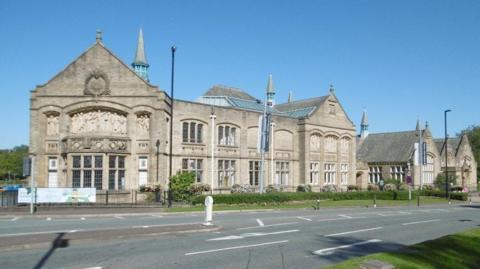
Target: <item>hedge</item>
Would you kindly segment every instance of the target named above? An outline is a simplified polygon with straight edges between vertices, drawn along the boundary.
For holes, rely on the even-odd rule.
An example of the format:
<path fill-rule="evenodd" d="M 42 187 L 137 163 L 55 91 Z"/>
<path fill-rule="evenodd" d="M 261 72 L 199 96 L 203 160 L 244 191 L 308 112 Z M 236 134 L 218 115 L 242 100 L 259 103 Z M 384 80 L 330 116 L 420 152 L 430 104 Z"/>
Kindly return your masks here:
<path fill-rule="evenodd" d="M 374 196 L 379 200 L 408 200 L 408 191 L 386 191 L 382 192 L 379 191 L 375 192 L 336 192 L 338 193 L 330 192 L 280 192 L 260 194 L 256 193 L 232 194 L 223 194 L 213 195 L 214 204 L 242 204 L 271 203 L 279 203 L 295 201 L 316 200 L 324 200 L 328 199 L 335 200 L 373 200 Z M 193 204 L 200 204 L 204 203 L 205 195 L 192 197 L 191 202 Z M 416 199 L 416 192 L 412 192 L 412 199 Z"/>
<path fill-rule="evenodd" d="M 280 203 L 296 201 L 317 200 L 324 200 L 328 199 L 336 201 L 341 200 L 373 200 L 374 196 L 379 200 L 408 200 L 409 195 L 407 191 L 366 191 L 362 192 L 288 192 L 277 192 L 261 194 L 257 193 L 245 193 L 241 194 L 237 193 L 231 194 L 221 194 L 213 195 L 214 204 L 252 204 L 265 203 L 269 204 L 274 203 Z M 467 193 L 450 192 L 451 199 L 465 201 L 469 198 Z M 444 192 L 438 191 L 429 191 L 425 190 L 420 192 L 422 196 L 444 197 Z M 191 202 L 193 204 L 203 204 L 205 199 L 205 195 L 192 197 Z M 416 191 L 412 191 L 412 200 L 416 199 L 418 192 Z"/>
<path fill-rule="evenodd" d="M 420 192 L 425 196 L 429 196 L 445 198 L 445 193 L 444 191 L 434 190 L 424 190 Z M 455 200 L 467 201 L 468 197 L 468 193 L 460 192 L 450 192 L 450 199 Z"/>

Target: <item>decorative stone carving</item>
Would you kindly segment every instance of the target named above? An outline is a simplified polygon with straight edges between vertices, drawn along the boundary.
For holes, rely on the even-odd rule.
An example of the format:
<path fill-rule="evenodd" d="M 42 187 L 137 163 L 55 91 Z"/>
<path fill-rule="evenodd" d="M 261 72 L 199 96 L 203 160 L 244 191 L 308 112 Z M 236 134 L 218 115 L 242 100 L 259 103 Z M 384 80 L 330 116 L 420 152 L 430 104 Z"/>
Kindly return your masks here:
<path fill-rule="evenodd" d="M 137 131 L 139 136 L 145 137 L 149 135 L 149 131 L 150 119 L 149 115 L 145 114 L 142 114 L 137 116 Z"/>
<path fill-rule="evenodd" d="M 73 134 L 96 133 L 112 134 L 119 135 L 127 135 L 127 119 L 125 115 L 118 114 L 113 112 L 105 111 L 97 110 L 99 111 L 81 112 L 74 114 L 71 118 L 71 125 L 70 132 Z"/>
<path fill-rule="evenodd" d="M 310 150 L 316 151 L 320 150 L 320 142 L 321 144 L 320 136 L 318 134 L 314 134 L 310 136 Z"/>
<path fill-rule="evenodd" d="M 51 114 L 47 116 L 47 136 L 55 136 L 59 134 L 59 117 L 60 116 Z"/>
<path fill-rule="evenodd" d="M 105 73 L 99 70 L 95 70 L 90 73 L 85 82 L 85 86 L 84 93 L 86 95 L 92 95 L 96 97 L 103 95 L 110 95 L 109 82 L 108 78 Z"/>

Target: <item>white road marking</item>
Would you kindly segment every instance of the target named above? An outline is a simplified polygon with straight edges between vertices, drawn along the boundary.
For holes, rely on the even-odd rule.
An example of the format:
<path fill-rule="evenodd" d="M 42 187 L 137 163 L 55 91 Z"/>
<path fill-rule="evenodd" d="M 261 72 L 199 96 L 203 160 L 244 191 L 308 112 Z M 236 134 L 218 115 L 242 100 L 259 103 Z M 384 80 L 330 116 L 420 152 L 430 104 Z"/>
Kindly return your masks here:
<path fill-rule="evenodd" d="M 113 216 L 118 219 L 123 219 L 125 218 L 117 215 Z"/>
<path fill-rule="evenodd" d="M 15 217 L 11 219 L 12 222 L 18 220 L 20 218 L 17 217 Z"/>
<path fill-rule="evenodd" d="M 206 241 L 216 241 L 231 240 L 242 239 L 248 237 L 254 237 L 272 235 L 283 234 L 288 233 L 299 232 L 299 230 L 297 229 L 295 230 L 279 231 L 275 232 L 265 233 L 247 233 L 239 235 L 234 235 L 216 238 L 209 239 Z"/>
<path fill-rule="evenodd" d="M 286 223 L 283 223 L 273 224 L 261 226 L 256 226 L 248 227 L 238 228 L 235 230 L 243 230 L 247 229 L 262 228 L 267 227 L 282 226 L 287 225 L 298 224 L 298 222 L 290 222 Z"/>
<path fill-rule="evenodd" d="M 265 225 L 260 219 L 256 219 L 257 222 L 259 226 L 265 226 Z"/>
<path fill-rule="evenodd" d="M 338 215 L 338 216 L 349 219 L 353 218 L 353 217 L 346 215 Z"/>
<path fill-rule="evenodd" d="M 308 218 L 302 217 L 298 217 L 296 218 L 301 219 L 307 221 L 311 221 L 313 220 Z"/>
<path fill-rule="evenodd" d="M 163 218 L 163 216 L 161 215 L 152 215 L 154 214 L 150 215 L 152 217 L 159 218 Z"/>
<path fill-rule="evenodd" d="M 236 249 L 248 248 L 262 246 L 277 244 L 287 243 L 289 241 L 287 240 L 281 240 L 283 241 L 278 241 L 262 243 L 258 244 L 247 245 L 231 247 L 216 249 L 207 250 L 203 251 L 186 253 L 185 256 L 195 255 L 200 254 L 210 253 Z"/>
<path fill-rule="evenodd" d="M 317 221 L 319 222 L 330 221 L 345 220 L 347 219 L 345 218 L 333 218 L 329 219 L 321 219 Z"/>
<path fill-rule="evenodd" d="M 48 218 L 47 216 L 46 221 L 51 221 L 53 219 L 49 217 Z"/>
<path fill-rule="evenodd" d="M 348 234 L 362 232 L 376 230 L 382 229 L 382 227 L 375 227 L 373 228 L 363 229 L 351 231 L 338 233 L 333 234 L 325 235 L 325 237 L 331 237 L 335 236 Z"/>
<path fill-rule="evenodd" d="M 79 219 L 84 220 L 85 220 L 85 217 L 82 217 Z"/>
<path fill-rule="evenodd" d="M 433 219 L 431 220 L 421 221 L 406 223 L 404 223 L 400 224 L 405 226 L 406 225 L 418 224 L 432 222 L 440 221 L 440 219 Z"/>
<path fill-rule="evenodd" d="M 78 231 L 79 230 L 70 230 L 69 233 L 74 233 Z"/>
<path fill-rule="evenodd" d="M 68 231 L 64 230 L 62 231 L 48 231 L 32 232 L 20 233 L 4 234 L 0 234 L 0 238 L 3 237 L 7 237 L 20 236 L 29 235 L 46 234 L 63 233 L 69 233 L 73 231 L 71 230 Z M 76 232 L 81 230 L 74 230 Z"/>
<path fill-rule="evenodd" d="M 104 268 L 97 266 L 98 267 L 93 267 L 83 268 L 86 269 L 102 269 Z"/>
<path fill-rule="evenodd" d="M 377 239 L 373 239 L 365 241 L 346 245 L 339 246 L 337 247 L 327 248 L 319 250 L 313 252 L 313 254 L 322 256 L 327 255 L 333 254 L 335 250 L 339 249 L 348 248 L 354 246 L 367 244 L 381 242 L 381 240 Z"/>

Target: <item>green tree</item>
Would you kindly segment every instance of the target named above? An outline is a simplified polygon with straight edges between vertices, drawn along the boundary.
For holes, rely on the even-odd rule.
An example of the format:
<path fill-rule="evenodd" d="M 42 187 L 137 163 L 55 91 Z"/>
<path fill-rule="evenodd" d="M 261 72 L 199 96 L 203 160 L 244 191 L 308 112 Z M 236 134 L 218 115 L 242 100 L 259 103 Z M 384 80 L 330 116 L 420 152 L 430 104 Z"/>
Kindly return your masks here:
<path fill-rule="evenodd" d="M 12 149 L 6 150 L 0 150 L 0 179 L 4 179 L 8 178 L 9 172 L 12 178 L 14 173 L 17 178 L 22 178 L 23 166 L 23 158 L 28 156 L 28 146 L 24 145 L 20 145 L 22 146 L 17 146 Z"/>
<path fill-rule="evenodd" d="M 171 191 L 173 196 L 173 200 L 178 201 L 187 201 L 191 194 L 190 192 L 190 188 L 194 182 L 195 180 L 195 174 L 193 173 L 188 173 L 180 172 L 172 177 L 171 180 Z"/>
<path fill-rule="evenodd" d="M 478 165 L 480 162 L 480 125 L 473 125 L 469 127 L 461 132 L 460 135 L 466 134 L 470 143 L 477 165 L 477 181 L 480 181 L 480 165 Z"/>
<path fill-rule="evenodd" d="M 439 173 L 434 182 L 435 187 L 440 190 L 444 191 L 445 189 L 445 174 L 443 173 Z M 456 176 L 449 174 L 448 177 L 448 181 L 449 189 L 453 186 L 457 185 L 456 184 Z"/>

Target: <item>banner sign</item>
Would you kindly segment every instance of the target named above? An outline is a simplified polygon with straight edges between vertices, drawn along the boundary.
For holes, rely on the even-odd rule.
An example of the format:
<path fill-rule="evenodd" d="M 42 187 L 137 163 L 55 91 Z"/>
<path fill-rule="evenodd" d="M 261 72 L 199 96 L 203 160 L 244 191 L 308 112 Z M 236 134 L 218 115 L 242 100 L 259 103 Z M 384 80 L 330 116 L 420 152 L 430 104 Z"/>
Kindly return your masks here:
<path fill-rule="evenodd" d="M 37 188 L 36 192 L 36 196 L 35 203 L 92 203 L 96 202 L 96 188 Z M 31 188 L 18 188 L 18 203 L 31 203 Z"/>

